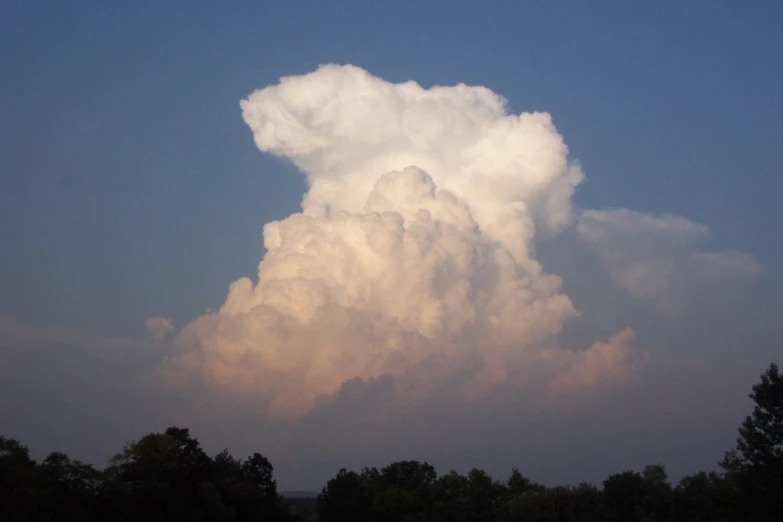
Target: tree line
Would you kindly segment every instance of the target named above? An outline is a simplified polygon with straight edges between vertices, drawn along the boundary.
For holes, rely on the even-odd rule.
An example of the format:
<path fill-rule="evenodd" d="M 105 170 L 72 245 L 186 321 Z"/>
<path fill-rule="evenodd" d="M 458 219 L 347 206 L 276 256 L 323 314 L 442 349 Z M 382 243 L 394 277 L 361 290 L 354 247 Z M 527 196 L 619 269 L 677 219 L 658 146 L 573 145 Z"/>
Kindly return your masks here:
<path fill-rule="evenodd" d="M 358 472 L 341 469 L 329 480 L 316 499 L 284 499 L 278 492 L 272 464 L 258 452 L 241 461 L 224 451 L 210 458 L 186 428 L 171 427 L 162 433 L 152 433 L 130 443 L 101 470 L 55 451 L 39 462 L 30 457 L 28 449 L 17 440 L 0 436 L 0 520 L 10 522 L 64 521 L 171 522 L 297 521 L 348 522 L 731 522 L 783 521 L 783 379 L 773 362 L 749 394 L 755 405 L 740 427 L 736 445 L 719 463 L 721 471 L 697 472 L 671 485 L 663 465 L 649 465 L 639 472 L 625 471 L 609 476 L 600 486 L 584 483 L 573 486 L 544 487 L 515 470 L 502 482 L 477 468 L 463 475 L 453 471 L 439 476 L 434 467 L 425 462 L 399 461 L 382 468 L 365 468 Z"/>

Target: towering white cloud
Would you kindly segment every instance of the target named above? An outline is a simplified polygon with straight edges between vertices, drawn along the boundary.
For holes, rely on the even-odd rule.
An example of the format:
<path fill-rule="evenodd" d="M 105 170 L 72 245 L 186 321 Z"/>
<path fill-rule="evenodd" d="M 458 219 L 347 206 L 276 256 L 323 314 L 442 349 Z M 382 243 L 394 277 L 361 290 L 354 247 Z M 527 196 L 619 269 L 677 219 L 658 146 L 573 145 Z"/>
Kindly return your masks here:
<path fill-rule="evenodd" d="M 279 84 L 257 91 L 241 102 L 242 113 L 260 150 L 288 159 L 306 175 L 310 186 L 302 201 L 302 212 L 264 226 L 264 245 L 267 252 L 259 266 L 257 283 L 245 278 L 233 283 L 219 312 L 193 320 L 175 339 L 184 350 L 159 370 L 173 382 L 201 381 L 208 385 L 256 397 L 280 415 L 296 415 L 311 407 L 320 395 L 334 394 L 345 380 L 391 373 L 412 393 L 448 384 L 467 397 L 515 379 L 511 370 L 538 361 L 556 362 L 566 374 L 555 388 L 565 390 L 627 373 L 622 368 L 631 359 L 630 338 L 591 348 L 594 357 L 567 353 L 548 357 L 552 340 L 568 318 L 578 315 L 556 275 L 546 274 L 536 259 L 531 245 L 537 230 L 559 231 L 572 222 L 571 196 L 584 177 L 546 113 L 507 114 L 505 99 L 483 87 L 457 86 L 425 89 L 413 82 L 390 84 L 356 67 L 327 65 L 308 75 L 282 78 Z"/>

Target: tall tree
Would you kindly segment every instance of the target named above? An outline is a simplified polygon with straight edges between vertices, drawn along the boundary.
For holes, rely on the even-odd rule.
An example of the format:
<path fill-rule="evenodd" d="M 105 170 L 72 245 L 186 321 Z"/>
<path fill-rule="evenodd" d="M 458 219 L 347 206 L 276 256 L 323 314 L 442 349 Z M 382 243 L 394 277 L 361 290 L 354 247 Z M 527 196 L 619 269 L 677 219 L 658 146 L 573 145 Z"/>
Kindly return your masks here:
<path fill-rule="evenodd" d="M 0 519 L 13 522 L 29 520 L 29 506 L 35 502 L 37 491 L 35 480 L 37 469 L 37 463 L 30 457 L 28 448 L 15 439 L 0 436 Z"/>
<path fill-rule="evenodd" d="M 756 520 L 778 520 L 783 517 L 783 435 L 783 379 L 776 364 L 772 363 L 760 378 L 760 382 L 753 386 L 749 396 L 754 402 L 753 412 L 741 423 L 735 449 L 728 451 L 720 464 L 726 471 L 728 476 L 734 480 L 739 490 L 743 511 Z"/>

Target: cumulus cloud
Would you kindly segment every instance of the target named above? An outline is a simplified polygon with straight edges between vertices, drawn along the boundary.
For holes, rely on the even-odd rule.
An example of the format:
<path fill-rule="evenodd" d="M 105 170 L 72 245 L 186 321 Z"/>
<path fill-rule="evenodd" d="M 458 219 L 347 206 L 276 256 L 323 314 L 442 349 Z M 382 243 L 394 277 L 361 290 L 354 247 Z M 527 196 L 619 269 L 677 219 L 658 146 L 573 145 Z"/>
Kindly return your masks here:
<path fill-rule="evenodd" d="M 145 325 L 153 340 L 158 341 L 163 341 L 166 337 L 168 335 L 174 331 L 174 327 L 170 318 L 158 317 L 150 317 L 145 321 Z"/>
<path fill-rule="evenodd" d="M 260 150 L 287 159 L 306 175 L 309 188 L 302 201 L 302 212 L 263 226 L 265 253 L 255 282 L 243 277 L 232 284 L 221 310 L 192 321 L 174 339 L 181 350 L 158 369 L 167 382 L 187 385 L 195 382 L 255 398 L 280 416 L 297 416 L 340 389 L 345 380 L 393 375 L 399 393 L 433 393 L 435 388 L 466 397 L 477 397 L 499 386 L 513 385 L 535 361 L 559 361 L 566 375 L 556 389 L 563 390 L 625 375 L 629 343 L 619 350 L 592 347 L 580 358 L 547 356 L 566 320 L 578 316 L 557 275 L 546 273 L 534 256 L 533 241 L 538 230 L 557 232 L 572 224 L 572 194 L 584 177 L 580 166 L 570 159 L 563 139 L 546 113 L 509 114 L 505 99 L 486 88 L 463 85 L 425 89 L 414 82 L 391 84 L 355 66 L 326 65 L 309 74 L 282 78 L 279 83 L 255 92 L 241 102 L 242 114 Z"/>
<path fill-rule="evenodd" d="M 603 261 L 612 279 L 636 297 L 648 299 L 671 311 L 678 311 L 696 285 L 709 282 L 725 284 L 730 279 L 754 279 L 762 273 L 762 267 L 754 257 L 748 254 L 730 251 L 707 252 L 700 249 L 700 244 L 712 234 L 709 228 L 679 216 L 646 214 L 626 209 L 584 210 L 576 226 L 580 237 L 593 253 Z"/>
<path fill-rule="evenodd" d="M 607 383 L 622 382 L 632 377 L 633 373 L 641 369 L 648 362 L 649 354 L 642 352 L 637 352 L 633 345 L 636 334 L 632 329 L 626 328 L 613 336 L 606 342 L 599 342 L 594 344 L 586 351 L 579 353 L 568 353 L 565 366 L 566 370 L 560 373 L 553 381 L 551 385 L 552 389 L 558 392 L 570 392 Z M 563 358 L 563 351 L 551 353 L 556 357 Z"/>

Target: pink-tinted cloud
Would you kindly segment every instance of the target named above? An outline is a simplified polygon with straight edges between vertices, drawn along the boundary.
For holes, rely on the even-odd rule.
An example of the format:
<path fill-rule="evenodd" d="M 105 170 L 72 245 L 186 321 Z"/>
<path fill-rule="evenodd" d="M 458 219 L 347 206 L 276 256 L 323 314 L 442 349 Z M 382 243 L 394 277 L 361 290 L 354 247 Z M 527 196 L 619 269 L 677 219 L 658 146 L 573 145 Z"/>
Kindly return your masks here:
<path fill-rule="evenodd" d="M 171 319 L 162 317 L 152 317 L 145 320 L 145 325 L 152 338 L 157 341 L 162 341 L 171 333 L 175 331 Z"/>
<path fill-rule="evenodd" d="M 573 191 L 584 178 L 547 113 L 510 114 L 502 97 L 485 88 L 462 85 L 425 89 L 413 82 L 392 84 L 353 66 L 326 65 L 307 75 L 282 78 L 279 84 L 255 92 L 241 102 L 242 113 L 260 150 L 291 160 L 309 180 L 301 212 L 264 226 L 265 255 L 259 266 L 257 282 L 244 277 L 232 284 L 221 310 L 187 324 L 173 342 L 181 349 L 158 369 L 165 381 L 185 386 L 195 383 L 257 400 L 275 415 L 289 419 L 305 412 L 351 379 L 395 375 L 397 392 L 415 396 L 444 393 L 473 400 L 503 388 L 516 388 L 537 370 L 567 320 L 579 316 L 556 275 L 547 273 L 537 260 L 532 246 L 537 230 L 560 231 L 571 224 Z M 601 358 L 592 347 L 585 356 L 562 352 L 565 367 L 546 370 L 582 376 L 583 386 L 631 373 L 619 356 Z"/>

